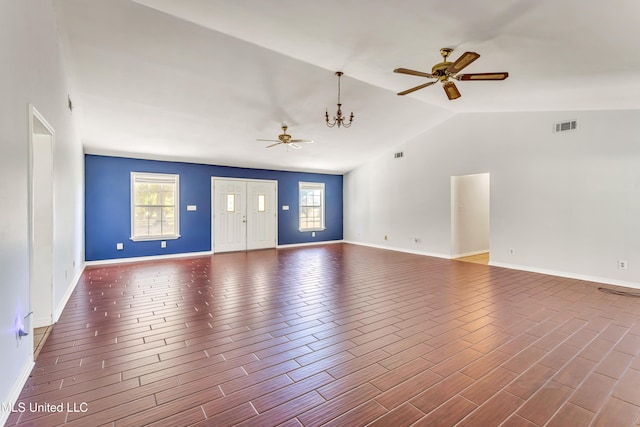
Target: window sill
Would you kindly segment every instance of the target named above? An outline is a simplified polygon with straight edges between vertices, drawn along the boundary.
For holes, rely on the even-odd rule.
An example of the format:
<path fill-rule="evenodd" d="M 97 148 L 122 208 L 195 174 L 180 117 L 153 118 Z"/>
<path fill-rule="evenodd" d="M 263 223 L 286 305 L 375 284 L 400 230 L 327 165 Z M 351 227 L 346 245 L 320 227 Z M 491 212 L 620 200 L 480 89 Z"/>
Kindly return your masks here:
<path fill-rule="evenodd" d="M 178 235 L 173 235 L 171 236 L 160 236 L 138 237 L 130 237 L 130 240 L 135 241 L 155 241 L 174 240 L 178 239 L 182 236 Z"/>
<path fill-rule="evenodd" d="M 309 228 L 307 229 L 299 229 L 300 232 L 311 232 L 324 231 L 327 229 L 325 228 Z"/>

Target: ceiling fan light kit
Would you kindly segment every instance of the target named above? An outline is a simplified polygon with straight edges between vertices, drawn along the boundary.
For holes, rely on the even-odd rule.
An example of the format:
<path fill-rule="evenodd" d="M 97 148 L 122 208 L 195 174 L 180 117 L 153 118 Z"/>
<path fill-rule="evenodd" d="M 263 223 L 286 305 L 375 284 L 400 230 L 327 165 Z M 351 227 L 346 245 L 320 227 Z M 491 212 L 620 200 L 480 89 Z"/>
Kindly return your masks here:
<path fill-rule="evenodd" d="M 305 139 L 292 139 L 291 135 L 286 133 L 288 127 L 286 124 L 282 124 L 282 134 L 278 135 L 278 139 L 256 139 L 258 141 L 276 142 L 275 143 L 267 146 L 264 148 L 270 148 L 282 144 L 286 146 L 291 148 L 298 149 L 302 148 L 298 143 L 313 143 L 313 140 Z"/>
<path fill-rule="evenodd" d="M 402 68 L 398 68 L 393 71 L 398 73 L 418 76 L 436 80 L 397 93 L 402 96 L 432 85 L 440 81 L 449 100 L 458 99 L 461 95 L 454 82 L 448 79 L 461 81 L 470 80 L 505 80 L 508 76 L 508 72 L 457 74 L 481 56 L 475 52 L 466 52 L 459 57 L 454 63 L 450 62 L 446 60 L 453 51 L 451 48 L 443 48 L 439 50 L 444 61 L 433 65 L 431 73 Z"/>
<path fill-rule="evenodd" d="M 333 118 L 333 122 L 330 122 L 328 111 L 328 108 L 325 112 L 325 121 L 327 126 L 331 128 L 337 125 L 339 127 L 343 126 L 346 128 L 350 127 L 352 123 L 355 116 L 352 111 L 349 117 L 349 121 L 347 122 L 345 117 L 342 115 L 341 106 L 342 106 L 340 98 L 340 79 L 344 72 L 339 71 L 334 74 L 338 77 L 338 100 L 337 107 L 338 107 L 336 115 Z"/>

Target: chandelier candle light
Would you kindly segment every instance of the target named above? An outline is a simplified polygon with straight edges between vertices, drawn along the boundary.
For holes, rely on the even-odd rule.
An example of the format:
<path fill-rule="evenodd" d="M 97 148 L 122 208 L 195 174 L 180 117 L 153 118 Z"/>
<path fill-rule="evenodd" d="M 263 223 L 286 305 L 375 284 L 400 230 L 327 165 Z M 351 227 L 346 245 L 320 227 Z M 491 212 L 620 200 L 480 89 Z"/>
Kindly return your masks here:
<path fill-rule="evenodd" d="M 338 109 L 336 114 L 333 118 L 333 122 L 330 122 L 329 119 L 328 109 L 326 110 L 325 115 L 325 119 L 327 126 L 331 128 L 337 125 L 339 127 L 343 126 L 346 128 L 350 127 L 354 118 L 353 112 L 351 112 L 348 123 L 346 120 L 346 117 L 343 117 L 341 109 L 340 92 L 340 78 L 343 74 L 343 72 L 339 71 L 335 73 L 338 78 L 338 104 L 337 102 Z"/>

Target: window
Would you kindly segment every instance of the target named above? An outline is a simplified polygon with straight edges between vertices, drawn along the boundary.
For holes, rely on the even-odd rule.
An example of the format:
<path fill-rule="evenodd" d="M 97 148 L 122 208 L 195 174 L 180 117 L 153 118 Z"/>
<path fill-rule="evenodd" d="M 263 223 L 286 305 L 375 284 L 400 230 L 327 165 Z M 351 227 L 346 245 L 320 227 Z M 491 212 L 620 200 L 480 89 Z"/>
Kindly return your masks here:
<path fill-rule="evenodd" d="M 235 194 L 227 194 L 227 206 L 226 211 L 229 212 L 235 212 Z"/>
<path fill-rule="evenodd" d="M 173 239 L 179 238 L 179 175 L 131 172 L 131 239 L 135 241 L 142 240 L 150 240 Z"/>
<path fill-rule="evenodd" d="M 316 231 L 325 229 L 324 216 L 324 183 L 311 183 L 299 182 L 299 200 L 300 204 L 299 215 L 299 231 Z"/>

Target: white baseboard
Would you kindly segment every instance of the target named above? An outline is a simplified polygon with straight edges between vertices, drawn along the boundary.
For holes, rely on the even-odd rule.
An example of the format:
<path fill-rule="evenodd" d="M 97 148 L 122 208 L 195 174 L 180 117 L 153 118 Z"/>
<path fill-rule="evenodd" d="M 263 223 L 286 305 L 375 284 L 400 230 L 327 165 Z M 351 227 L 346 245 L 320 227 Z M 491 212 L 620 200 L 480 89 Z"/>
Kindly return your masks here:
<path fill-rule="evenodd" d="M 526 266 L 504 263 L 494 262 L 490 262 L 489 265 L 497 267 L 512 269 L 537 273 L 554 276 L 574 279 L 591 282 L 631 288 L 640 289 L 640 283 L 625 281 L 602 277 L 574 273 L 554 270 L 538 268 Z"/>
<path fill-rule="evenodd" d="M 344 241 L 342 240 L 332 240 L 328 241 L 323 241 L 313 242 L 299 243 L 291 244 L 277 245 L 276 248 L 290 248 L 294 247 L 313 246 L 327 244 L 344 243 Z"/>
<path fill-rule="evenodd" d="M 114 264 L 136 262 L 144 261 L 169 259 L 180 258 L 192 257 L 207 256 L 213 255 L 213 251 L 203 251 L 201 252 L 196 252 L 173 254 L 162 255 L 152 256 L 146 256 L 126 258 L 109 259 L 105 260 L 91 261 L 86 261 L 84 265 L 89 266 L 103 265 Z"/>
<path fill-rule="evenodd" d="M 450 255 L 429 252 L 397 247 L 388 246 L 352 241 L 343 241 L 346 243 L 376 248 L 381 249 L 414 254 L 439 258 L 451 259 Z"/>
<path fill-rule="evenodd" d="M 59 319 L 61 315 L 63 310 L 76 287 L 85 269 L 86 264 L 84 262 L 78 270 L 70 285 L 69 286 L 56 307 L 53 316 L 53 323 L 55 324 Z"/>
<path fill-rule="evenodd" d="M 11 411 L 4 411 L 8 407 L 12 408 L 16 407 L 17 400 L 24 387 L 35 364 L 32 354 L 26 362 L 20 371 L 16 380 L 9 391 L 8 395 L 3 398 L 1 402 L 4 406 L 0 412 L 0 426 L 3 426 L 6 422 L 11 414 Z"/>

